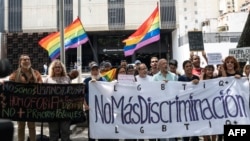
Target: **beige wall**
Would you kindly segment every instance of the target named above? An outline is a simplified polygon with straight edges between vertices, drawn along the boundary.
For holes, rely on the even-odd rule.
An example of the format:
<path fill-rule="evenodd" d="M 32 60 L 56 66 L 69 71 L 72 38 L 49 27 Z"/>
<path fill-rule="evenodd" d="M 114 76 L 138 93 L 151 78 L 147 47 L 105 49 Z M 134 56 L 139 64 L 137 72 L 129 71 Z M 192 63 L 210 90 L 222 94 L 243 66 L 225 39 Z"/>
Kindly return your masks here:
<path fill-rule="evenodd" d="M 24 32 L 50 31 L 55 31 L 56 29 L 57 11 L 56 4 L 56 0 L 23 0 L 23 21 L 22 25 Z M 108 30 L 108 6 L 106 0 L 81 0 L 81 15 L 80 17 L 86 30 L 89 31 L 103 31 Z M 125 29 L 137 29 L 142 23 L 142 22 L 146 20 L 153 11 L 157 5 L 157 1 L 153 0 L 125 0 L 125 6 L 126 10 L 125 11 Z M 78 16 L 78 0 L 73 0 L 73 20 Z M 5 12 L 6 14 L 5 19 L 6 23 L 5 29 L 8 29 L 7 24 L 8 19 L 7 15 L 8 11 L 8 4 L 6 1 L 5 6 Z"/>

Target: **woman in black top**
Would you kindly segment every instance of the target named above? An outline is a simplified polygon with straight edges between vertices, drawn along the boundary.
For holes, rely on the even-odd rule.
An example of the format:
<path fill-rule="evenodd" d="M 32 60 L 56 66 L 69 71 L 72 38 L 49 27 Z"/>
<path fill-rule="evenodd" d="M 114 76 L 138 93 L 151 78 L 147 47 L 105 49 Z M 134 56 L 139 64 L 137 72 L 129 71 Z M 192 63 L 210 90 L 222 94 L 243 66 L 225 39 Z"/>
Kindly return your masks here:
<path fill-rule="evenodd" d="M 221 66 L 221 75 L 218 75 L 218 77 L 227 77 L 234 76 L 234 77 L 239 79 L 240 78 L 244 75 L 240 72 L 240 66 L 235 57 L 231 56 L 227 56 L 224 60 L 224 62 Z M 216 141 L 222 141 L 223 135 L 223 134 L 219 135 L 218 136 L 218 140 Z"/>
<path fill-rule="evenodd" d="M 235 78 L 241 78 L 243 76 L 241 72 L 240 71 L 240 66 L 236 59 L 234 58 L 236 57 L 231 56 L 227 56 L 229 57 L 226 57 L 222 66 L 221 67 L 221 76 L 224 77 L 235 76 Z"/>

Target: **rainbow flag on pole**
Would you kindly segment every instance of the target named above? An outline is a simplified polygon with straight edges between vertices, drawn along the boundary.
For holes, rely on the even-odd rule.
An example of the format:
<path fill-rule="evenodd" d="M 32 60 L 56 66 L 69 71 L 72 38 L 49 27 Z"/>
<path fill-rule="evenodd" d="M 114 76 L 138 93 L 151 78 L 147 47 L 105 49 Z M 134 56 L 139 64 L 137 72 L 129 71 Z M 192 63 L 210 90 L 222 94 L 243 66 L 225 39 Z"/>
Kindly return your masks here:
<path fill-rule="evenodd" d="M 70 48 L 76 48 L 81 45 L 87 42 L 89 39 L 87 35 L 79 18 L 77 18 L 77 19 L 64 29 L 64 40 L 65 50 L 69 49 Z M 60 32 L 56 32 L 50 34 L 39 41 L 39 45 L 48 51 L 49 57 L 53 60 L 57 58 L 60 54 Z"/>
<path fill-rule="evenodd" d="M 135 32 L 126 39 L 122 41 L 126 44 L 124 48 L 124 52 L 125 56 L 129 56 L 134 54 L 135 51 L 151 43 L 158 41 L 160 38 L 160 30 L 159 19 L 159 15 L 158 4 L 157 6 L 153 12 L 147 20 L 138 28 L 136 32 Z"/>

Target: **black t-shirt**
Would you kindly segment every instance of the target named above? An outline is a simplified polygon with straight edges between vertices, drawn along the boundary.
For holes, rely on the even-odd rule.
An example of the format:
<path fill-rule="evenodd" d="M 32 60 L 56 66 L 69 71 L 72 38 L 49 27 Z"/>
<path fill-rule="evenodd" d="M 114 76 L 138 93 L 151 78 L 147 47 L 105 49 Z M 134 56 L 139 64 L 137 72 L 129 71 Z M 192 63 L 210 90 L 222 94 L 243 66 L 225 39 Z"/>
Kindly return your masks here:
<path fill-rule="evenodd" d="M 242 78 L 243 76 L 243 74 L 238 71 L 237 71 L 233 74 L 228 74 L 230 73 L 226 72 L 227 77 L 234 76 L 237 74 L 241 76 Z M 222 74 L 221 74 L 217 77 L 222 77 Z"/>
<path fill-rule="evenodd" d="M 195 75 L 191 75 L 193 76 L 190 78 L 185 75 L 181 75 L 178 79 L 178 81 L 190 82 L 191 81 L 195 79 L 198 79 L 199 81 L 199 77 Z"/>

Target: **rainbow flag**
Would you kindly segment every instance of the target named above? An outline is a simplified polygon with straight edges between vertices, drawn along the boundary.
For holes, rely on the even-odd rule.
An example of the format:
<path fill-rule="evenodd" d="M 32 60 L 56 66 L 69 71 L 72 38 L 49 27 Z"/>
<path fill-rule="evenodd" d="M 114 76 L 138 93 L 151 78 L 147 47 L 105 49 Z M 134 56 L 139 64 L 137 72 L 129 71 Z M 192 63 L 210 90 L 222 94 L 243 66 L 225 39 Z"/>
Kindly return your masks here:
<path fill-rule="evenodd" d="M 157 6 L 153 12 L 147 20 L 138 28 L 136 32 L 135 32 L 126 39 L 122 41 L 126 44 L 124 48 L 124 52 L 125 56 L 129 56 L 134 54 L 135 51 L 151 43 L 158 41 L 160 38 L 160 30 L 159 19 L 159 15 L 158 4 Z"/>
<path fill-rule="evenodd" d="M 112 69 L 106 72 L 101 73 L 101 77 L 105 80 L 109 82 L 115 79 L 115 77 L 117 69 L 115 68 Z"/>
<path fill-rule="evenodd" d="M 82 44 L 86 43 L 89 40 L 87 35 L 79 18 L 77 18 L 77 19 L 64 29 L 64 40 L 65 50 L 69 49 L 70 48 L 76 48 Z M 48 51 L 49 57 L 53 60 L 57 58 L 60 54 L 60 32 L 54 32 L 45 37 L 39 41 L 39 45 Z"/>

